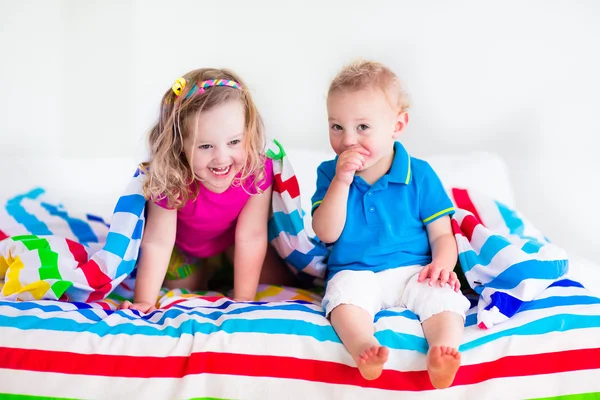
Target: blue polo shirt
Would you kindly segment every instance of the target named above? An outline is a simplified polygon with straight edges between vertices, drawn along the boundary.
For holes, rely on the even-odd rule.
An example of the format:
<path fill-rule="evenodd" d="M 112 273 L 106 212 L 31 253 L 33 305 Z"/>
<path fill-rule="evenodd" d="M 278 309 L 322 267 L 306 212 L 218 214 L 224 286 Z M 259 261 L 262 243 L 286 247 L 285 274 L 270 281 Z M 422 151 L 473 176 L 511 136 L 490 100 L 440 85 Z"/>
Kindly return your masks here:
<path fill-rule="evenodd" d="M 342 234 L 333 245 L 328 261 L 329 278 L 341 270 L 370 270 L 377 272 L 396 267 L 430 264 L 432 257 L 426 229 L 426 225 L 443 216 L 454 214 L 454 207 L 438 176 L 427 162 L 410 156 L 400 142 L 395 142 L 394 147 L 395 154 L 390 170 L 371 186 L 359 176 L 355 176 L 349 190 L 346 221 Z M 318 167 L 316 191 L 312 199 L 312 213 L 320 205 L 335 175 L 337 158 L 324 162 Z"/>

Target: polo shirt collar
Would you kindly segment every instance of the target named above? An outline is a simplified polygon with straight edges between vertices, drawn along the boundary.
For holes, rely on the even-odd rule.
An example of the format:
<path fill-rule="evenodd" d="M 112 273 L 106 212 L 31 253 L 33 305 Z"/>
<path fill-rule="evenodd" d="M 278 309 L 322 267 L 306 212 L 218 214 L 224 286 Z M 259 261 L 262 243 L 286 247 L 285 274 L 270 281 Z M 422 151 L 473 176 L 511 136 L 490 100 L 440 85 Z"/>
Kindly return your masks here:
<path fill-rule="evenodd" d="M 388 181 L 398 183 L 408 184 L 412 178 L 410 163 L 410 156 L 403 145 L 399 142 L 397 140 L 394 144 L 394 151 L 395 153 L 391 168 L 388 174 Z"/>

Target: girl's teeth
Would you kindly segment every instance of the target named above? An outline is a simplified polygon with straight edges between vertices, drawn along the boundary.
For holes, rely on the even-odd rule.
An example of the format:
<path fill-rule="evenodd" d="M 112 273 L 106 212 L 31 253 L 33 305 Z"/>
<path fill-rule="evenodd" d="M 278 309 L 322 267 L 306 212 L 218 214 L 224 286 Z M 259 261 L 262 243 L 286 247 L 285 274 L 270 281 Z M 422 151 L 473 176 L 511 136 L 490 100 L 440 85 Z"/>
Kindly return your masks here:
<path fill-rule="evenodd" d="M 224 175 L 228 173 L 230 169 L 230 166 L 226 166 L 228 167 L 218 168 L 211 168 L 211 170 L 214 174 L 219 175 Z"/>

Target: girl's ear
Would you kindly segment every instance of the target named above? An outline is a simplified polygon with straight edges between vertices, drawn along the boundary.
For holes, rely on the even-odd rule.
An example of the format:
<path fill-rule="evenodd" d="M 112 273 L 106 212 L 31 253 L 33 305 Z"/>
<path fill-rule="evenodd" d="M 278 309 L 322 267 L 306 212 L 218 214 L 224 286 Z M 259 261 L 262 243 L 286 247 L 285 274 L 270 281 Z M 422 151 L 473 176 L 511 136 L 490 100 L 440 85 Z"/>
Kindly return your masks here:
<path fill-rule="evenodd" d="M 396 139 L 400 136 L 400 134 L 405 128 L 408 123 L 409 119 L 409 114 L 405 111 L 398 113 L 396 120 L 394 131 L 393 138 Z"/>

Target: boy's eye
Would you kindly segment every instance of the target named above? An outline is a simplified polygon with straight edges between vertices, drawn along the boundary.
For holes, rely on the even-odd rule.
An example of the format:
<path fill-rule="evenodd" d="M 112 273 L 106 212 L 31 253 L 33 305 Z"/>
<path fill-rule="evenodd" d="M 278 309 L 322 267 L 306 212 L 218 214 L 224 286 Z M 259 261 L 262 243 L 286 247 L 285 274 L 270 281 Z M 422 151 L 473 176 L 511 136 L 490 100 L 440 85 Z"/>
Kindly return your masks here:
<path fill-rule="evenodd" d="M 334 124 L 330 127 L 335 131 L 342 131 L 343 129 L 340 125 L 336 124 Z"/>
<path fill-rule="evenodd" d="M 212 148 L 211 147 L 211 145 L 207 144 L 203 144 L 205 145 L 201 145 L 200 144 L 199 149 L 204 149 L 204 150 Z"/>
<path fill-rule="evenodd" d="M 234 139 L 236 140 L 232 140 L 230 143 L 230 145 L 235 145 L 240 143 L 242 141 L 238 139 Z"/>
<path fill-rule="evenodd" d="M 357 128 L 359 131 L 363 131 L 368 129 L 369 127 L 370 126 L 363 124 L 359 124 Z"/>

